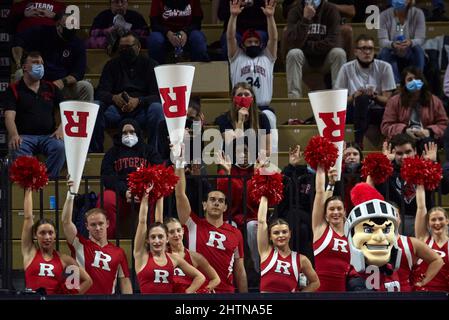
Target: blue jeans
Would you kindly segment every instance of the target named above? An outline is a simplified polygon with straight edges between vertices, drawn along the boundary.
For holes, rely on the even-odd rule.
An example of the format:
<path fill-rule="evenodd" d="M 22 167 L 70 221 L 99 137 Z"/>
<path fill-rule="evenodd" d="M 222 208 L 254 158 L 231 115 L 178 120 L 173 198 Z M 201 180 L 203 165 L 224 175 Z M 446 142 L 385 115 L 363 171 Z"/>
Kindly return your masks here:
<path fill-rule="evenodd" d="M 159 122 L 165 119 L 163 114 L 162 105 L 158 102 L 153 102 L 148 108 L 140 107 L 130 113 L 121 112 L 114 104 L 106 107 L 102 106 L 99 111 L 89 152 L 103 152 L 104 146 L 103 147 L 104 139 L 104 130 L 107 128 L 116 128 L 124 118 L 131 118 L 137 121 L 143 132 L 147 132 L 148 140 L 148 144 L 155 148 L 157 147 L 157 139 Z"/>
<path fill-rule="evenodd" d="M 207 51 L 207 41 L 205 35 L 199 30 L 192 30 L 188 35 L 187 43 L 183 49 L 190 52 L 191 61 L 202 61 L 206 62 L 210 60 Z M 164 64 L 166 60 L 166 56 L 168 51 L 173 50 L 173 47 L 166 37 L 166 36 L 159 32 L 151 32 L 147 40 L 147 45 L 149 49 L 149 56 L 160 64 Z"/>
<path fill-rule="evenodd" d="M 55 138 L 48 135 L 20 135 L 22 142 L 18 150 L 11 150 L 11 152 L 13 159 L 22 156 L 32 156 L 40 153 L 45 155 L 47 159 L 45 163 L 47 167 L 47 172 L 50 179 L 54 179 L 58 177 L 65 162 L 65 154 L 64 141 Z"/>
<path fill-rule="evenodd" d="M 404 68 L 410 65 L 414 65 L 422 71 L 424 70 L 425 58 L 423 49 L 418 45 L 408 48 L 406 55 L 404 57 L 400 57 L 396 55 L 393 49 L 387 48 L 383 48 L 379 54 L 378 58 L 391 64 L 393 71 L 396 83 L 400 83 L 401 79 L 401 73 Z"/>
<path fill-rule="evenodd" d="M 220 39 L 221 47 L 223 51 L 223 58 L 228 61 L 227 45 L 226 32 L 223 32 Z M 256 30 L 260 36 L 261 38 L 261 46 L 266 47 L 268 39 L 268 35 L 267 32 L 260 30 Z M 241 45 L 242 35 L 241 33 L 237 32 L 236 31 L 236 35 L 237 45 L 239 46 Z"/>

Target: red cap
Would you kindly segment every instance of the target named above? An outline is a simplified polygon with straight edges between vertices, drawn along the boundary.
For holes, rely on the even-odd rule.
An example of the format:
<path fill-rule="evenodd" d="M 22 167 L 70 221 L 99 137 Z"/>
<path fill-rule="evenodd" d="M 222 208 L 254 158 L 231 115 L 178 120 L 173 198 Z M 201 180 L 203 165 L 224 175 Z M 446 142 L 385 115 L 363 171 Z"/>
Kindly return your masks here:
<path fill-rule="evenodd" d="M 253 37 L 257 38 L 260 42 L 261 40 L 261 38 L 258 32 L 254 29 L 249 29 L 245 31 L 242 36 L 242 45 L 246 40 L 247 39 Z"/>

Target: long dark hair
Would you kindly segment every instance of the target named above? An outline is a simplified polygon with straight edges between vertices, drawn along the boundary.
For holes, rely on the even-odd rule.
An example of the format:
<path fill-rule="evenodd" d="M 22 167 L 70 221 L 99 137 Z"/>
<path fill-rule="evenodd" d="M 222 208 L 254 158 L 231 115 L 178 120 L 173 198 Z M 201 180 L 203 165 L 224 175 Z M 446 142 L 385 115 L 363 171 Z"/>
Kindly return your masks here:
<path fill-rule="evenodd" d="M 48 224 L 52 226 L 56 233 L 56 229 L 55 224 L 52 220 L 44 218 L 41 219 L 35 222 L 32 228 L 32 234 L 35 235 L 36 235 L 38 229 L 41 225 Z"/>
<path fill-rule="evenodd" d="M 428 83 L 422 71 L 418 68 L 414 66 L 409 66 L 402 71 L 401 78 L 400 98 L 401 102 L 401 106 L 404 108 L 408 108 L 412 107 L 411 102 L 413 94 L 406 89 L 406 84 L 405 80 L 408 73 L 413 74 L 415 78 L 423 81 L 423 86 L 420 91 L 419 102 L 422 107 L 429 106 L 431 105 L 432 98 L 432 94 L 429 88 Z"/>
<path fill-rule="evenodd" d="M 159 222 L 156 222 L 149 225 L 147 230 L 146 237 L 145 239 L 148 240 L 149 235 L 152 229 L 159 227 L 163 229 L 165 233 L 167 238 L 168 238 L 168 230 L 167 226 L 163 223 Z M 150 250 L 150 246 L 148 242 L 146 240 L 145 245 L 145 247 L 148 253 Z"/>
<path fill-rule="evenodd" d="M 248 83 L 244 82 L 238 82 L 233 88 L 231 92 L 231 100 L 236 95 L 236 91 L 240 88 L 246 89 L 250 91 L 253 98 L 253 103 L 249 110 L 249 116 L 248 120 L 250 124 L 250 128 L 256 130 L 256 135 L 259 128 L 259 116 L 260 112 L 258 108 L 256 103 L 256 99 L 254 91 Z M 238 109 L 235 107 L 233 102 L 231 102 L 230 115 L 230 119 L 234 129 L 238 120 Z"/>

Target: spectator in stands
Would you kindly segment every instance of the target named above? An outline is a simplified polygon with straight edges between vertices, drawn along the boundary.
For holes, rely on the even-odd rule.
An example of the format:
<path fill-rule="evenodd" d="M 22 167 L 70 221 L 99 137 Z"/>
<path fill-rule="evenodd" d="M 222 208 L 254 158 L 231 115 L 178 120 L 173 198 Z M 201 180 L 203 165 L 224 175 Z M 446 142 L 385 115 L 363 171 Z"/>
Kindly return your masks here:
<path fill-rule="evenodd" d="M 385 106 L 393 91 L 396 87 L 391 65 L 383 61 L 374 58 L 374 49 L 375 51 L 374 39 L 370 36 L 362 34 L 357 39 L 355 43 L 355 52 L 356 59 L 344 64 L 338 73 L 338 77 L 334 86 L 337 89 L 348 89 L 348 98 L 346 123 L 354 124 L 354 129 L 355 141 L 363 150 L 363 142 L 364 136 L 370 124 L 374 124 L 379 128 L 382 121 Z"/>
<path fill-rule="evenodd" d="M 251 202 L 245 193 L 245 190 L 248 190 L 248 183 L 257 168 L 254 161 L 250 161 L 251 156 L 249 154 L 248 140 L 246 139 L 241 143 L 235 140 L 233 142 L 232 150 L 235 150 L 235 156 L 223 153 L 217 153 L 217 164 L 219 165 L 218 174 L 224 178 L 217 178 L 217 190 L 221 192 L 231 199 L 232 206 L 229 209 L 230 218 L 241 231 L 246 227 L 246 239 L 254 265 L 254 269 L 258 274 L 260 271 L 260 260 L 257 247 L 257 205 Z"/>
<path fill-rule="evenodd" d="M 56 240 L 56 228 L 54 222 L 43 218 L 37 221 L 33 225 L 33 204 L 32 189 L 26 188 L 24 198 L 24 220 L 21 238 L 21 249 L 23 260 L 25 275 L 25 287 L 37 291 L 43 288 L 48 295 L 59 294 L 83 294 L 92 286 L 92 280 L 84 268 L 80 266 L 72 257 L 62 254 L 55 250 Z M 78 287 L 71 288 L 68 286 L 76 283 L 70 282 L 69 274 L 74 281 L 78 280 Z M 77 280 L 72 277 L 77 274 L 80 276 Z M 34 237 L 37 241 L 37 244 L 34 243 Z"/>
<path fill-rule="evenodd" d="M 378 31 L 379 44 L 382 49 L 379 54 L 379 59 L 386 61 L 392 65 L 396 83 L 400 83 L 401 72 L 407 66 L 411 65 L 415 66 L 421 71 L 423 71 L 425 62 L 424 51 L 421 46 L 424 45 L 426 28 L 424 15 L 421 9 L 414 6 L 414 0 L 393 0 L 392 7 L 382 12 L 380 16 L 380 28 Z"/>
<path fill-rule="evenodd" d="M 346 142 L 345 147 L 343 151 L 343 160 L 342 169 L 343 173 L 342 178 L 342 185 L 338 187 L 344 188 L 343 197 L 344 195 L 344 205 L 346 210 L 348 211 L 352 210 L 353 206 L 352 202 L 350 198 L 350 191 L 360 180 L 361 171 L 363 158 L 363 154 L 360 146 L 356 143 Z"/>
<path fill-rule="evenodd" d="M 201 22 L 203 18 L 203 14 L 199 0 L 156 0 L 151 2 L 150 22 L 151 26 L 151 32 L 147 40 L 147 45 L 149 49 L 149 56 L 161 64 L 166 63 L 167 52 L 174 52 L 175 60 L 182 59 L 185 51 L 190 52 L 190 61 L 210 61 L 207 51 L 207 41 L 205 36 L 201 30 Z"/>
<path fill-rule="evenodd" d="M 220 282 L 219 276 L 215 270 L 204 257 L 204 256 L 197 252 L 191 251 L 185 247 L 183 242 L 184 238 L 184 230 L 178 219 L 173 217 L 163 219 L 163 210 L 159 208 L 155 212 L 155 222 L 159 224 L 163 222 L 167 229 L 168 246 L 167 251 L 181 257 L 191 265 L 201 271 L 205 275 L 207 280 L 200 289 L 203 292 L 213 293 L 215 288 Z M 174 276 L 174 280 L 173 293 L 185 293 L 187 288 L 192 284 L 193 279 L 189 277 L 178 269 Z"/>
<path fill-rule="evenodd" d="M 334 291 L 339 292 L 346 291 L 346 278 L 350 269 L 350 256 L 348 242 L 347 238 L 344 233 L 344 227 L 346 216 L 343 200 L 338 196 L 333 196 L 335 181 L 330 180 L 327 189 L 325 191 L 325 171 L 320 165 L 317 169 L 315 180 L 315 197 L 313 205 L 312 218 L 313 240 L 313 244 L 315 259 L 315 268 L 321 283 L 319 291 Z"/>
<path fill-rule="evenodd" d="M 448 17 L 443 14 L 447 11 L 445 11 L 445 5 L 444 0 L 432 0 L 432 14 L 427 17 L 426 18 L 427 21 L 449 21 Z"/>
<path fill-rule="evenodd" d="M 95 208 L 91 209 L 85 213 L 85 217 L 86 227 L 89 233 L 89 239 L 84 238 L 78 231 L 75 225 L 72 221 L 72 217 L 74 200 L 74 194 L 70 191 L 73 181 L 68 182 L 69 189 L 64 205 L 61 218 L 64 234 L 72 255 L 82 267 L 84 267 L 93 280 L 93 284 L 86 294 L 98 294 L 109 295 L 115 293 L 117 281 L 118 280 L 121 294 L 132 294 L 133 290 L 131 284 L 127 258 L 124 250 L 108 242 L 107 231 L 109 224 L 105 211 L 101 209 Z"/>
<path fill-rule="evenodd" d="M 449 117 L 449 67 L 447 67 L 446 70 L 444 78 L 443 89 L 444 96 L 443 98 L 445 102 L 446 106 L 446 112 L 448 115 Z"/>
<path fill-rule="evenodd" d="M 244 32 L 250 29 L 256 31 L 259 36 L 260 45 L 264 48 L 267 44 L 267 40 L 268 36 L 267 31 L 268 28 L 267 23 L 267 19 L 262 9 L 268 1 L 264 0 L 241 0 L 239 5 L 242 9 L 234 29 L 235 31 L 235 38 L 239 47 L 242 43 L 242 37 Z M 230 59 L 229 55 L 227 34 L 229 19 L 231 18 L 232 14 L 230 10 L 230 1 L 224 0 L 219 0 L 218 17 L 221 21 L 224 21 L 224 31 L 220 40 L 223 53 L 223 57 L 225 60 Z"/>
<path fill-rule="evenodd" d="M 420 154 L 423 149 L 424 144 L 430 141 L 440 142 L 449 121 L 442 103 L 440 99 L 432 94 L 429 89 L 425 78 L 419 68 L 413 66 L 405 68 L 402 75 L 400 93 L 389 99 L 386 105 L 381 126 L 381 130 L 383 135 L 390 139 L 395 135 L 401 133 L 406 133 L 413 139 L 417 141 L 418 151 Z"/>
<path fill-rule="evenodd" d="M 404 158 L 413 157 L 417 155 L 416 146 L 416 141 L 406 133 L 402 133 L 392 137 L 388 143 L 383 143 L 383 152 L 393 164 L 393 173 L 384 184 L 375 187 L 385 196 L 387 200 L 391 201 L 397 204 L 401 213 L 402 227 L 401 234 L 408 236 L 414 236 L 414 222 L 417 208 L 416 205 L 416 187 L 405 182 L 401 177 L 400 172 Z M 429 143 L 425 148 L 423 154 L 424 158 L 436 161 L 437 155 L 437 146 L 433 143 Z M 433 203 L 431 192 L 426 192 L 426 202 L 430 209 Z"/>
<path fill-rule="evenodd" d="M 90 36 L 86 44 L 87 48 L 100 49 L 107 49 L 108 54 L 112 55 L 116 51 L 120 37 L 126 33 L 131 31 L 139 37 L 140 42 L 144 45 L 146 45 L 146 39 L 149 33 L 148 26 L 143 16 L 139 13 L 133 10 L 128 10 L 128 0 L 110 0 L 110 8 L 101 12 L 95 17 L 90 30 Z"/>
<path fill-rule="evenodd" d="M 277 207 L 278 217 L 288 221 L 293 231 L 292 249 L 306 256 L 314 264 L 313 243 L 313 237 L 311 217 L 312 205 L 313 179 L 313 173 L 309 167 L 301 164 L 302 156 L 300 146 L 297 145 L 289 149 L 289 164 L 283 169 L 282 173 L 284 176 L 284 197 Z"/>
<path fill-rule="evenodd" d="M 100 196 L 96 206 L 100 208 L 103 199 L 103 207 L 109 222 L 108 237 L 113 238 L 116 234 L 116 217 L 118 217 L 118 227 L 120 230 L 120 235 L 126 237 L 132 237 L 131 233 L 134 228 L 137 217 L 133 209 L 133 202 L 138 202 L 138 198 L 133 200 L 127 184 L 127 178 L 129 174 L 137 170 L 141 165 L 158 164 L 162 162 L 158 154 L 153 147 L 144 143 L 141 130 L 138 122 L 132 119 L 124 119 L 119 126 L 120 133 L 114 137 L 114 146 L 106 152 L 101 165 L 101 174 L 105 188 L 102 200 Z"/>
<path fill-rule="evenodd" d="M 65 4 L 59 1 L 51 0 L 40 0 L 38 3 L 34 0 L 22 0 L 22 1 L 13 3 L 8 18 L 7 28 L 10 34 L 20 33 L 32 27 L 44 25 L 51 26 L 55 26 L 55 16 L 59 13 L 64 13 L 65 9 Z"/>
<path fill-rule="evenodd" d="M 3 104 L 5 108 L 5 125 L 7 129 L 9 140 L 8 145 L 13 157 L 42 153 L 48 157 L 46 162 L 49 178 L 57 178 L 65 162 L 65 152 L 63 138 L 62 125 L 56 126 L 55 117 L 60 117 L 59 108 L 59 103 L 63 101 L 62 95 L 59 89 L 52 83 L 42 79 L 45 72 L 43 59 L 39 52 L 24 53 L 22 58 L 24 75 L 21 80 L 13 84 L 7 89 Z"/>
<path fill-rule="evenodd" d="M 260 267 L 261 271 L 260 292 L 294 292 L 298 291 L 307 292 L 315 292 L 320 286 L 320 280 L 309 259 L 303 255 L 291 250 L 289 242 L 291 235 L 291 230 L 289 225 L 285 220 L 277 218 L 267 223 L 268 205 L 268 200 L 265 196 L 261 196 L 258 212 L 257 235 L 257 244 L 261 262 Z M 299 291 L 300 279 L 300 273 L 304 275 L 307 279 L 307 285 Z"/>
<path fill-rule="evenodd" d="M 83 41 L 76 36 L 76 30 L 67 28 L 66 24 L 67 14 L 60 15 L 58 14 L 55 18 L 57 22 L 55 26 L 41 26 L 29 29 L 17 35 L 14 46 L 12 49 L 12 54 L 17 66 L 21 66 L 20 61 L 24 50 L 29 51 L 40 51 L 45 64 L 45 71 L 44 80 L 51 81 L 62 91 L 65 98 L 74 100 L 93 101 L 94 90 L 92 85 L 89 81 L 82 80 L 85 74 L 86 68 L 86 50 Z M 21 72 L 16 72 L 16 80 L 22 76 Z"/>
<path fill-rule="evenodd" d="M 243 138 L 246 130 L 251 129 L 250 136 L 256 138 L 257 146 L 250 139 L 250 147 L 255 148 L 256 152 L 251 152 L 255 157 L 260 150 L 267 150 L 267 156 L 269 156 L 271 148 L 270 143 L 270 135 L 271 127 L 268 119 L 264 113 L 260 112 L 256 106 L 257 104 L 254 92 L 251 86 L 245 82 L 241 82 L 234 85 L 231 94 L 233 101 L 230 110 L 216 118 L 214 123 L 219 126 L 219 129 L 223 137 L 225 145 L 229 145 L 235 139 Z M 260 135 L 259 134 L 259 130 L 263 130 Z"/>
<path fill-rule="evenodd" d="M 163 114 L 154 71 L 154 67 L 158 64 L 153 60 L 140 54 L 140 43 L 137 37 L 130 32 L 125 34 L 120 38 L 119 45 L 119 56 L 111 59 L 104 66 L 96 92 L 96 99 L 100 101 L 101 107 L 101 111 L 97 119 L 93 139 L 91 143 L 91 152 L 103 152 L 104 128 L 116 128 L 120 121 L 126 118 L 131 118 L 136 120 L 139 124 L 141 128 L 147 132 L 148 142 L 153 148 L 156 148 L 157 142 L 157 129 L 160 121 L 165 119 Z"/>
<path fill-rule="evenodd" d="M 233 0 L 230 4 L 230 9 L 231 15 L 228 22 L 227 37 L 227 47 L 230 64 L 231 82 L 233 86 L 240 82 L 247 82 L 253 89 L 257 103 L 258 108 L 266 115 L 270 122 L 271 132 L 270 130 L 272 152 L 277 152 L 278 137 L 277 132 L 276 117 L 273 111 L 269 106 L 271 102 L 273 89 L 273 75 L 274 66 L 277 56 L 277 30 L 274 15 L 276 2 L 272 0 L 266 3 L 265 7 L 260 7 L 266 17 L 268 28 L 268 40 L 266 48 L 262 45 L 260 36 L 255 30 L 251 29 L 247 30 L 243 33 L 241 47 L 239 47 L 236 36 L 236 31 L 237 17 L 244 11 L 243 0 Z"/>
<path fill-rule="evenodd" d="M 147 227 L 148 203 L 148 194 L 151 190 L 152 186 L 150 186 L 141 199 L 141 203 L 137 228 L 134 240 L 134 245 L 133 254 L 135 262 L 135 268 L 141 294 L 150 294 L 173 293 L 175 288 L 175 277 L 177 273 L 182 273 L 192 279 L 190 285 L 186 287 L 183 293 L 195 293 L 205 281 L 205 276 L 198 270 L 177 254 L 167 252 L 168 236 L 167 226 L 160 222 L 156 222 Z M 159 198 L 156 202 L 156 211 L 159 211 L 158 216 L 162 210 L 163 198 Z"/>
<path fill-rule="evenodd" d="M 180 178 L 175 189 L 176 201 L 179 219 L 182 225 L 187 227 L 189 234 L 189 250 L 201 253 L 209 262 L 219 275 L 221 281 L 215 290 L 218 293 L 232 293 L 235 291 L 234 282 L 239 292 L 243 293 L 248 291 L 247 278 L 243 260 L 244 259 L 243 240 L 241 232 L 236 228 L 224 221 L 223 213 L 227 210 L 226 196 L 221 191 L 211 191 L 207 196 L 207 200 L 203 202 L 203 208 L 205 212 L 205 218 L 199 218 L 192 210 L 188 199 L 185 192 L 186 182 L 184 168 L 185 161 L 182 156 L 175 160 L 176 173 Z"/>
<path fill-rule="evenodd" d="M 449 214 L 443 207 L 434 207 L 428 211 L 427 210 L 425 193 L 423 185 L 418 185 L 416 195 L 418 209 L 416 213 L 415 228 L 415 233 L 417 238 L 425 243 L 443 258 L 444 264 L 436 276 L 429 282 L 425 281 L 425 285 L 416 288 L 416 290 L 423 291 L 449 291 L 449 257 L 448 253 L 449 239 L 448 229 L 449 223 Z M 421 280 L 424 274 L 427 274 L 431 266 L 429 264 L 421 262 L 415 271 L 415 278 Z"/>
<path fill-rule="evenodd" d="M 341 24 L 340 29 L 342 41 L 342 46 L 345 51 L 348 60 L 353 60 L 353 48 L 352 44 L 353 38 L 353 32 L 352 27 L 348 20 L 350 20 L 354 17 L 355 13 L 355 0 L 329 0 L 329 2 L 335 4 L 340 14 L 341 18 Z"/>
<path fill-rule="evenodd" d="M 335 5 L 325 1 L 317 0 L 310 3 L 303 1 L 299 1 L 289 12 L 287 21 L 286 42 L 287 55 L 286 62 L 288 98 L 302 98 L 302 87 L 303 71 L 312 70 L 320 71 L 323 75 L 330 71 L 332 80 L 332 86 L 336 81 L 338 72 L 343 64 L 347 61 L 345 51 L 341 48 L 340 29 L 340 15 Z"/>

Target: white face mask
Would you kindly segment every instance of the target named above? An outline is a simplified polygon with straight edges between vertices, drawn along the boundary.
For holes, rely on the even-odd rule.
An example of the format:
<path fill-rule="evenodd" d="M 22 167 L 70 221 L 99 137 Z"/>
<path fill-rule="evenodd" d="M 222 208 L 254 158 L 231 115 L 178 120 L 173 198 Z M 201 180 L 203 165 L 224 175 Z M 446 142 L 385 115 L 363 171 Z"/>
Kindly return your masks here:
<path fill-rule="evenodd" d="M 137 144 L 138 140 L 138 137 L 134 134 L 128 134 L 126 135 L 122 135 L 122 143 L 127 146 L 131 148 L 132 147 Z"/>

